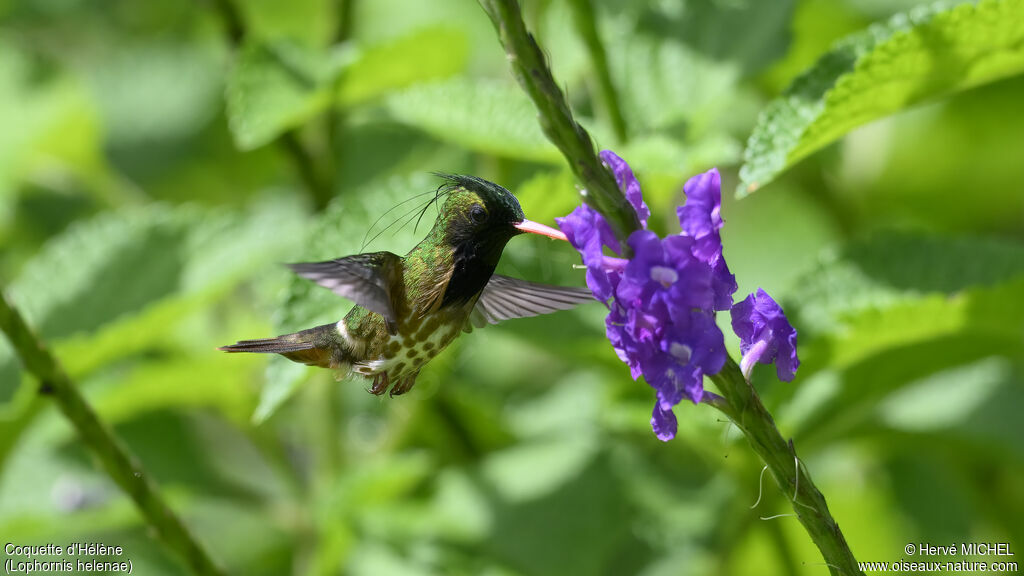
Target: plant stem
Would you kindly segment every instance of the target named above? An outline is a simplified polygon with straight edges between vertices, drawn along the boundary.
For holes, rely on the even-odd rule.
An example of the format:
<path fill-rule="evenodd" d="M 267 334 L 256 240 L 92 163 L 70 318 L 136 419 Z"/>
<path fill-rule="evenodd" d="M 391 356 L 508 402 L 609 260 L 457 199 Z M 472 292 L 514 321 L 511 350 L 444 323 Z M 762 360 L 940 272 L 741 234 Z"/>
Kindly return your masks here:
<path fill-rule="evenodd" d="M 545 134 L 565 157 L 578 180 L 585 186 L 584 201 L 604 216 L 621 242 L 624 250 L 629 250 L 625 240 L 640 227 L 636 215 L 619 189 L 611 172 L 603 166 L 596 154 L 592 139 L 586 130 L 575 121 L 564 95 L 553 78 L 542 51 L 533 37 L 526 29 L 518 2 L 514 0 L 478 0 L 491 20 L 510 61 L 513 74 L 538 109 L 540 125 Z"/>
<path fill-rule="evenodd" d="M 570 2 L 576 27 L 587 48 L 596 77 L 603 107 L 620 145 L 626 143 L 628 139 L 628 129 L 619 103 L 618 94 L 611 77 L 606 51 L 600 37 L 594 12 L 592 0 L 571 0 Z"/>
<path fill-rule="evenodd" d="M 795 514 L 821 553 L 833 576 L 850 576 L 862 573 L 838 525 L 830 514 L 824 497 L 814 484 L 806 467 L 799 460 L 792 441 L 787 443 L 780 434 L 771 415 L 763 405 L 756 391 L 745 379 L 736 363 L 729 357 L 722 370 L 711 378 L 728 404 L 711 404 L 728 416 L 747 438 L 753 449 L 764 462 L 778 485 L 791 501 Z"/>
<path fill-rule="evenodd" d="M 52 396 L 58 406 L 76 430 L 84 443 L 97 457 L 109 476 L 132 498 L 143 517 L 165 546 L 179 554 L 195 574 L 217 576 L 224 574 L 206 551 L 195 539 L 163 499 L 149 476 L 100 420 L 43 342 L 36 337 L 17 310 L 0 289 L 0 331 L 4 332 L 27 370 L 40 380 L 40 392 Z"/>

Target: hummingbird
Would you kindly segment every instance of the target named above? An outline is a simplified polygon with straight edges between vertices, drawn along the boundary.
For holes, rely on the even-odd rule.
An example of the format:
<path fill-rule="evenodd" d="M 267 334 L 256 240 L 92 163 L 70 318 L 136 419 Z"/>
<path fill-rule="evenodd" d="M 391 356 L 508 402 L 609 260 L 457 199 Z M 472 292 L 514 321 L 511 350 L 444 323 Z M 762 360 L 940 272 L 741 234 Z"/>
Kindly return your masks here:
<path fill-rule="evenodd" d="M 520 233 L 533 233 L 564 240 L 566 235 L 555 229 L 526 219 L 517 199 L 506 188 L 473 175 L 438 174 L 444 181 L 428 204 L 444 200 L 437 218 L 428 235 L 403 257 L 387 251 L 358 254 L 321 262 L 287 264 L 297 274 L 357 304 L 339 321 L 276 337 L 241 341 L 218 349 L 227 352 L 277 353 L 295 362 L 338 370 L 340 377 L 351 375 L 372 381 L 369 391 L 376 395 L 401 395 L 411 390 L 421 369 L 463 332 L 510 319 L 534 316 L 567 309 L 594 299 L 588 289 L 541 284 L 494 273 L 507 241 Z"/>

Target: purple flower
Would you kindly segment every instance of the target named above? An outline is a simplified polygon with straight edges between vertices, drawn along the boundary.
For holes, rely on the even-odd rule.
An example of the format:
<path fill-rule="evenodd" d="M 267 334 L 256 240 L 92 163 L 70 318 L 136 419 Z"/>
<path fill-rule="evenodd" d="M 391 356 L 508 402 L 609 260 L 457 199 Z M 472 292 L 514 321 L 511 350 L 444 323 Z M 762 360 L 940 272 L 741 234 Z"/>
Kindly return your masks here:
<path fill-rule="evenodd" d="M 652 428 L 659 440 L 666 441 L 673 439 L 677 431 L 677 421 L 675 416 L 671 409 L 663 409 L 660 403 L 656 403 L 654 407 L 651 422 Z"/>
<path fill-rule="evenodd" d="M 753 365 L 758 362 L 766 364 L 775 363 L 778 378 L 783 381 L 792 381 L 799 364 L 796 348 L 797 340 L 797 331 L 791 326 L 780 306 L 761 288 L 734 306 L 731 311 L 733 331 L 741 338 L 741 351 L 743 356 L 740 363 L 741 369 L 748 378 Z"/>
<path fill-rule="evenodd" d="M 683 186 L 687 202 L 676 210 L 682 230 L 682 235 L 694 239 L 693 253 L 698 258 L 712 267 L 713 273 L 712 279 L 715 298 L 714 309 L 721 311 L 728 310 L 732 305 L 732 295 L 738 288 L 734 275 L 729 270 L 724 258 L 722 244 L 719 231 L 724 224 L 720 214 L 721 206 L 721 180 L 717 169 L 712 169 L 705 173 L 692 178 Z"/>
<path fill-rule="evenodd" d="M 692 240 L 681 236 L 671 236 L 663 240 L 652 231 L 640 230 L 631 234 L 628 242 L 635 255 L 626 265 L 621 281 L 616 290 L 617 301 L 652 308 L 657 302 L 667 306 L 669 315 L 681 313 L 693 308 L 704 309 L 710 308 L 713 302 L 712 280 L 711 269 L 691 254 Z"/>
<path fill-rule="evenodd" d="M 720 176 L 715 169 L 691 179 L 685 184 L 687 203 L 676 210 L 683 232 L 663 239 L 645 228 L 651 213 L 642 198 L 640 186 L 627 162 L 607 149 L 600 154 L 635 211 L 643 228 L 632 233 L 627 241 L 633 255 L 630 260 L 607 256 L 605 248 L 620 256 L 622 247 L 602 215 L 585 204 L 555 221 L 581 255 L 587 270 L 587 283 L 594 295 L 609 307 L 605 333 L 619 358 L 628 365 L 634 381 L 642 375 L 657 394 L 650 425 L 660 440 L 673 439 L 678 425 L 672 408 L 686 397 L 697 404 L 709 395 L 703 388 L 703 377 L 720 371 L 726 359 L 724 338 L 715 321 L 715 312 L 732 308 L 734 329 L 744 338 L 744 362 L 779 357 L 780 379 L 784 365 L 796 371 L 795 333 L 770 297 L 764 296 L 774 306 L 775 316 L 767 308 L 755 306 L 751 297 L 733 308 L 731 298 L 738 285 L 725 262 L 719 231 L 723 225 L 721 214 Z M 792 336 L 784 344 L 771 343 L 773 333 L 785 337 L 787 327 Z M 742 334 L 736 326 L 739 316 L 746 318 Z"/>
<path fill-rule="evenodd" d="M 599 157 L 612 171 L 620 188 L 636 212 L 642 227 L 645 229 L 651 212 L 643 200 L 640 185 L 626 161 L 610 150 L 602 150 Z"/>
<path fill-rule="evenodd" d="M 612 296 L 614 288 L 617 284 L 619 275 L 616 271 L 609 269 L 603 251 L 604 247 L 608 247 L 616 253 L 620 253 L 620 244 L 607 222 L 601 215 L 586 204 L 582 204 L 566 217 L 555 219 L 557 224 L 580 254 L 587 269 L 587 283 L 596 299 L 605 302 Z"/>
<path fill-rule="evenodd" d="M 699 310 L 692 310 L 685 321 L 672 323 L 664 327 L 654 344 L 653 353 L 640 358 L 640 366 L 647 382 L 657 391 L 658 401 L 663 410 L 669 410 L 685 397 L 698 404 L 703 396 L 703 375 L 718 373 L 725 361 L 724 338 L 711 313 Z"/>

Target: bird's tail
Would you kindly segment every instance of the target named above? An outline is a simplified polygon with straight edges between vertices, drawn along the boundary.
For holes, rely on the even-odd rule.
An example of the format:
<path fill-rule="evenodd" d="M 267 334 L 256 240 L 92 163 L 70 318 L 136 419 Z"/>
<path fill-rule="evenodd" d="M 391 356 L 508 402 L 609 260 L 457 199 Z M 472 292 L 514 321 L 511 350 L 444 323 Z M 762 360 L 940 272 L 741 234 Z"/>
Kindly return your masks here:
<path fill-rule="evenodd" d="M 336 338 L 338 334 L 336 324 L 328 324 L 272 338 L 243 340 L 231 345 L 219 347 L 218 350 L 233 353 L 247 352 L 252 353 L 278 353 L 294 361 L 309 365 L 336 368 L 340 365 L 342 352 Z"/>

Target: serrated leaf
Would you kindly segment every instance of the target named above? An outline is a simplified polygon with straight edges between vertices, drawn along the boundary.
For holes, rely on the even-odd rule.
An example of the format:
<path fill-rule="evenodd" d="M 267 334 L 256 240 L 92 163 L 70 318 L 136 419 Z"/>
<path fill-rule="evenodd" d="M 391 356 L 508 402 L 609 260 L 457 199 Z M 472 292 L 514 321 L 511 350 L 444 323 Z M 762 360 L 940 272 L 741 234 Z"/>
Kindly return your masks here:
<path fill-rule="evenodd" d="M 544 136 L 537 121 L 537 113 L 527 96 L 510 82 L 479 80 L 460 77 L 446 81 L 420 85 L 394 95 L 387 100 L 387 109 L 397 121 L 419 129 L 440 140 L 472 150 L 510 158 L 551 163 L 560 163 L 561 157 L 557 150 Z"/>
<path fill-rule="evenodd" d="M 963 4 L 951 7 L 945 2 L 915 9 L 845 39 L 790 85 L 784 94 L 765 108 L 747 144 L 738 195 L 743 196 L 770 182 L 782 171 L 858 126 L 925 100 L 1001 79 L 1024 71 L 1024 0 L 985 0 L 977 4 Z"/>

